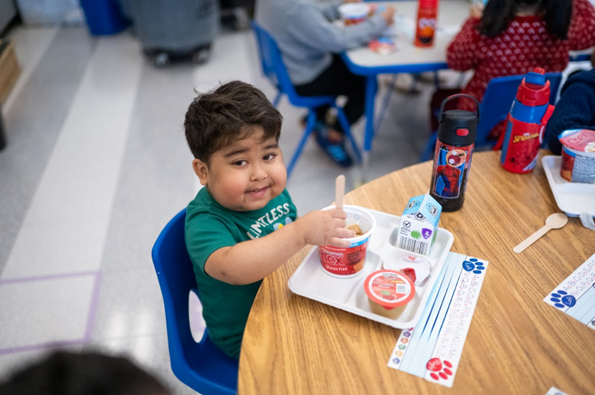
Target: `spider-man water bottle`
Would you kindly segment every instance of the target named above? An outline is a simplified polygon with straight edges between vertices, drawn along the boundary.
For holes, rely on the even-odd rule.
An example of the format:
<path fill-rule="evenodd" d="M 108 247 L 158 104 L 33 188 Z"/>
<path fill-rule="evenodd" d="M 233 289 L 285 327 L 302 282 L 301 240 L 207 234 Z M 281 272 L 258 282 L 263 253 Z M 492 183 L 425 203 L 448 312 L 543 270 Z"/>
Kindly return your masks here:
<path fill-rule="evenodd" d="M 458 210 L 463 206 L 466 188 L 476 136 L 477 125 L 479 121 L 479 102 L 471 96 L 463 94 L 457 94 L 448 97 L 442 102 L 440 112 L 440 122 L 437 139 L 430 190 L 430 195 L 440 203 L 445 212 Z M 444 111 L 444 106 L 448 101 L 460 97 L 470 98 L 476 103 L 477 113 L 463 110 L 454 110 Z"/>
<path fill-rule="evenodd" d="M 500 163 L 506 170 L 516 173 L 527 173 L 532 171 L 535 166 L 542 141 L 544 129 L 554 109 L 554 105 L 549 105 L 550 93 L 550 82 L 546 80 L 543 69 L 535 68 L 533 72 L 528 72 L 519 86 L 516 97 L 513 103 L 508 116 L 505 131 L 501 136 L 496 148 L 502 147 Z"/>

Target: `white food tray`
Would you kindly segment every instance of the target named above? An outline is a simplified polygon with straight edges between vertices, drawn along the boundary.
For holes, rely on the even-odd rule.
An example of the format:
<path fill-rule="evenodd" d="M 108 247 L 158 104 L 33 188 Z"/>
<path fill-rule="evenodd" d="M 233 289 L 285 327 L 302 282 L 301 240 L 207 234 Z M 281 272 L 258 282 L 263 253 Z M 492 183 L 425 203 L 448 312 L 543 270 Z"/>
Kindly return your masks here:
<path fill-rule="evenodd" d="M 542 163 L 548 180 L 557 204 L 560 210 L 564 211 L 569 216 L 576 217 L 585 212 L 589 213 L 591 216 L 595 216 L 595 184 L 575 183 L 564 180 L 560 175 L 560 170 L 562 158 L 559 156 L 550 156 L 542 157 Z"/>
<path fill-rule="evenodd" d="M 324 270 L 320 262 L 318 247 L 313 247 L 289 280 L 288 284 L 291 291 L 297 294 L 395 328 L 408 328 L 414 326 L 419 319 L 434 284 L 439 274 L 454 240 L 454 236 L 448 231 L 438 227 L 436 239 L 430 256 L 423 256 L 430 264 L 432 268 L 431 275 L 423 286 L 415 286 L 416 293 L 400 317 L 396 319 L 391 319 L 372 313 L 369 307 L 368 298 L 364 290 L 363 284 L 367 276 L 371 273 L 382 268 L 383 258 L 389 256 L 422 256 L 396 247 L 396 240 L 400 221 L 400 217 L 373 210 L 367 209 L 376 218 L 377 224 L 369 242 L 364 268 L 355 277 L 347 278 L 339 278 L 333 277 Z"/>

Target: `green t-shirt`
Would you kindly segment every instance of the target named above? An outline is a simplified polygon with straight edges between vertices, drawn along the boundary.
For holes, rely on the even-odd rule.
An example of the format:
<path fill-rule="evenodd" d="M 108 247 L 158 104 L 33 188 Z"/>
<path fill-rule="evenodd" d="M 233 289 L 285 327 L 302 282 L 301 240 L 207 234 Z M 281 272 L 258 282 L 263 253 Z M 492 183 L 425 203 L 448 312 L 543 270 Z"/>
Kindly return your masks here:
<path fill-rule="evenodd" d="M 218 249 L 234 245 L 241 242 L 262 237 L 295 220 L 297 215 L 296 209 L 287 190 L 259 210 L 246 212 L 237 212 L 225 208 L 215 201 L 206 189 L 202 188 L 187 208 L 185 228 L 185 237 L 187 249 L 193 263 L 197 286 L 203 309 L 203 314 L 210 337 L 214 344 L 231 357 L 238 358 L 243 334 L 251 307 L 262 280 L 246 285 L 232 285 L 218 280 L 205 273 L 204 266 L 209 256 Z"/>

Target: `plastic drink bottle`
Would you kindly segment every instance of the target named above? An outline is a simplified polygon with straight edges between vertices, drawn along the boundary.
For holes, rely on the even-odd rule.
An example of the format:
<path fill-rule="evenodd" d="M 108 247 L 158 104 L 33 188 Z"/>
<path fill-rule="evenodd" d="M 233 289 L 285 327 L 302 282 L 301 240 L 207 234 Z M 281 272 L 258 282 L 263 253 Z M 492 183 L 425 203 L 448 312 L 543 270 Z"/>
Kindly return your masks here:
<path fill-rule="evenodd" d="M 437 20 L 438 4 L 439 0 L 419 0 L 418 11 L 415 36 L 414 45 L 418 47 L 429 47 L 433 46 L 436 27 L 437 27 Z"/>
<path fill-rule="evenodd" d="M 430 189 L 430 195 L 441 205 L 444 212 L 449 212 L 458 210 L 463 206 L 466 188 L 476 136 L 477 125 L 479 121 L 479 102 L 471 96 L 463 94 L 457 94 L 448 97 L 442 102 L 440 112 L 440 121 L 434 157 L 434 161 Z M 463 110 L 457 110 L 443 111 L 446 102 L 458 97 L 465 97 L 474 100 L 477 106 L 477 113 Z"/>
<path fill-rule="evenodd" d="M 543 138 L 544 129 L 555 107 L 549 104 L 550 94 L 550 82 L 546 80 L 543 69 L 535 68 L 533 72 L 528 72 L 519 87 L 507 119 L 505 132 L 501 136 L 496 148 L 502 147 L 500 163 L 506 170 L 516 173 L 527 173 L 532 171 L 535 166 L 538 154 Z"/>

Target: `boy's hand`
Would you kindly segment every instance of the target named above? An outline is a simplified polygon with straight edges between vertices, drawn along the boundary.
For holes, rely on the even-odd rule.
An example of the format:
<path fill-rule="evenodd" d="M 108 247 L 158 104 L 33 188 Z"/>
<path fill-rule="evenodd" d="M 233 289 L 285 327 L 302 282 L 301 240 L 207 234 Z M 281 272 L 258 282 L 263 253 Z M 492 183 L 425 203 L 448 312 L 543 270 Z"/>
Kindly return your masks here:
<path fill-rule="evenodd" d="M 393 24 L 394 22 L 395 7 L 388 5 L 384 11 L 380 14 L 385 20 L 386 21 L 386 25 L 389 26 Z"/>
<path fill-rule="evenodd" d="M 346 228 L 346 213 L 342 210 L 334 209 L 323 211 L 319 210 L 308 213 L 303 217 L 297 220 L 295 224 L 299 226 L 300 237 L 302 237 L 306 244 L 315 245 L 330 245 L 338 247 L 348 247 L 351 243 L 343 238 L 355 237 L 355 232 Z"/>

